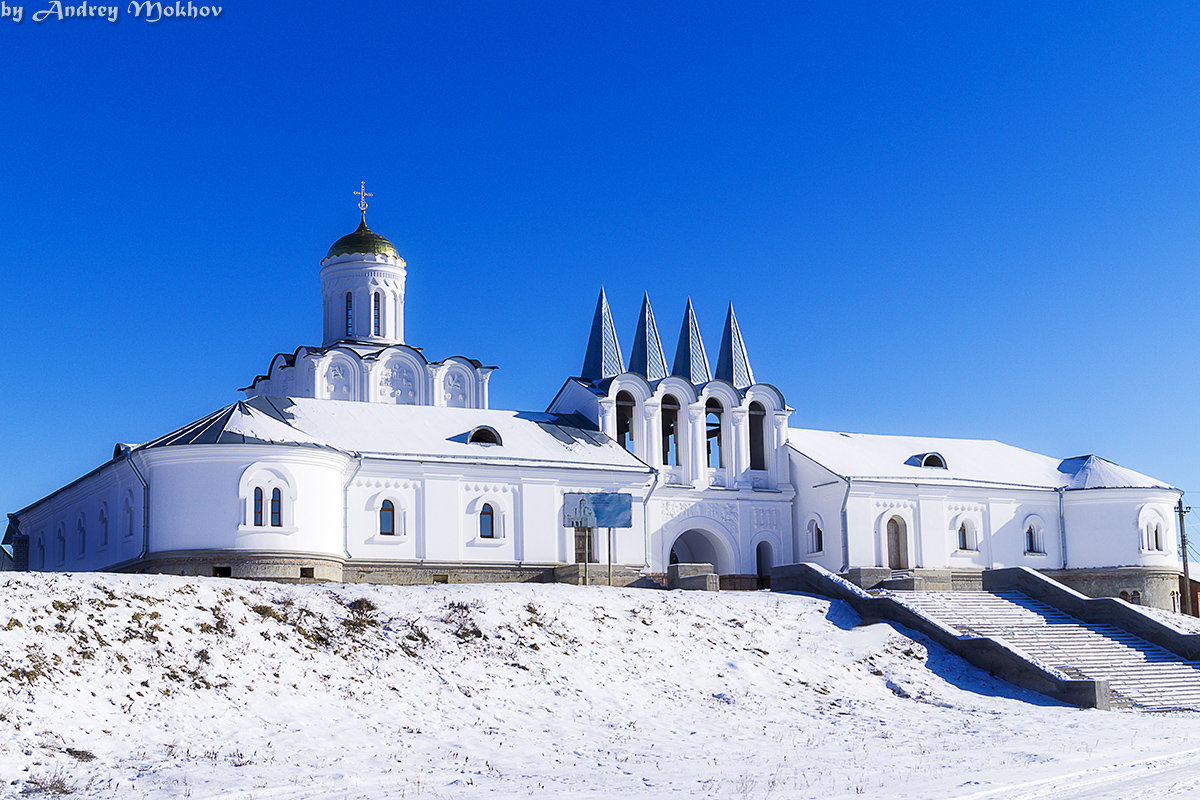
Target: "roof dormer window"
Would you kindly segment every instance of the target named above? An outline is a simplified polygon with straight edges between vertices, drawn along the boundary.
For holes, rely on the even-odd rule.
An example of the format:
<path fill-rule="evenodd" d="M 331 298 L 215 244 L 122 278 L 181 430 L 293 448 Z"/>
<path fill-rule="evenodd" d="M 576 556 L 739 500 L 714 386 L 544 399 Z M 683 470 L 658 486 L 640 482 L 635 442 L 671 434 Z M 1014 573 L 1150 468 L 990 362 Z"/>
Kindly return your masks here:
<path fill-rule="evenodd" d="M 941 454 L 934 452 L 918 455 L 917 459 L 921 467 L 928 468 L 946 469 L 947 465 L 944 458 Z"/>
<path fill-rule="evenodd" d="M 479 426 L 470 432 L 467 439 L 468 443 L 480 444 L 497 445 L 502 444 L 500 436 L 496 430 L 488 426 Z"/>

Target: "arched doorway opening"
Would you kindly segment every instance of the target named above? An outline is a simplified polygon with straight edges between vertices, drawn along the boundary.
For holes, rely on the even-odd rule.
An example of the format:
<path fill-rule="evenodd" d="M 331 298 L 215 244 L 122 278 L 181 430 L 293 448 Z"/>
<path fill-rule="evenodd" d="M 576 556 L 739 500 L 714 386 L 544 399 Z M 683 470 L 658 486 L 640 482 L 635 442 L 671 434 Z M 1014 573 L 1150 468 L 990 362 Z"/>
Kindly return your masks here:
<path fill-rule="evenodd" d="M 758 581 L 758 588 L 762 589 L 770 588 L 770 570 L 773 565 L 773 556 L 771 544 L 763 540 L 756 546 L 756 570 Z"/>
<path fill-rule="evenodd" d="M 692 529 L 686 531 L 678 536 L 670 547 L 668 563 L 673 564 L 679 563 L 692 564 L 711 564 L 716 574 L 725 574 L 730 567 L 722 557 L 722 552 L 715 540 L 705 531 L 698 529 Z"/>
<path fill-rule="evenodd" d="M 886 522 L 886 533 L 888 560 L 888 567 L 893 570 L 903 570 L 908 569 L 908 552 L 906 526 L 904 520 L 897 516 L 893 516 Z"/>

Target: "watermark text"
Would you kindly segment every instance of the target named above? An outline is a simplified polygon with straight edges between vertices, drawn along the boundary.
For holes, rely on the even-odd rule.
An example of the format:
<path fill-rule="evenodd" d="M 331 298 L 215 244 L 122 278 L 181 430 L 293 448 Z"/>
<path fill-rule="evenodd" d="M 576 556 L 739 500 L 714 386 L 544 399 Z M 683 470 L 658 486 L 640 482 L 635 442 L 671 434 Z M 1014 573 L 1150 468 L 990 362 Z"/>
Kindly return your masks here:
<path fill-rule="evenodd" d="M 223 6 L 197 4 L 192 0 L 163 3 L 159 0 L 134 0 L 124 10 L 125 15 L 151 23 L 157 23 L 167 20 L 215 19 L 223 14 Z M 114 24 L 121 18 L 122 8 L 117 5 L 100 5 L 87 1 L 77 3 L 52 0 L 48 4 L 40 5 L 28 17 L 33 22 L 39 24 L 51 21 L 64 22 L 85 19 L 102 20 Z M 20 24 L 26 17 L 26 6 L 0 0 L 0 22 L 6 20 Z"/>

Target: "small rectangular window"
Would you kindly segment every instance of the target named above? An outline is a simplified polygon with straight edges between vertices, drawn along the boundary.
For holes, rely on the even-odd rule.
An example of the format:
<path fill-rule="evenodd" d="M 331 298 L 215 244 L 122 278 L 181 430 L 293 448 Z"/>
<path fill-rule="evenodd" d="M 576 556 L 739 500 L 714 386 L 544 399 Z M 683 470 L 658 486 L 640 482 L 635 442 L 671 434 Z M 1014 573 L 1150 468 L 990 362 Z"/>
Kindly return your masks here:
<path fill-rule="evenodd" d="M 212 572 L 212 577 L 231 577 L 231 566 L 214 566 Z"/>
<path fill-rule="evenodd" d="M 300 567 L 300 579 L 311 579 L 315 578 L 315 572 L 313 567 Z"/>

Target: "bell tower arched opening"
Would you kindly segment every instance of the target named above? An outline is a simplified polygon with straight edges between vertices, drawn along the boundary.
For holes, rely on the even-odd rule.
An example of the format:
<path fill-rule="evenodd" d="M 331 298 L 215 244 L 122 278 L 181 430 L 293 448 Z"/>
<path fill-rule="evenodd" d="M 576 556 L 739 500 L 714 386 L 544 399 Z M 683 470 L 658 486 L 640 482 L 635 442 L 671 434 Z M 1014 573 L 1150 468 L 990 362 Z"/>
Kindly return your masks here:
<path fill-rule="evenodd" d="M 729 574 L 732 570 L 732 565 L 722 546 L 714 535 L 702 529 L 694 528 L 685 531 L 676 537 L 670 547 L 668 563 L 703 564 L 711 564 L 717 574 Z"/>

